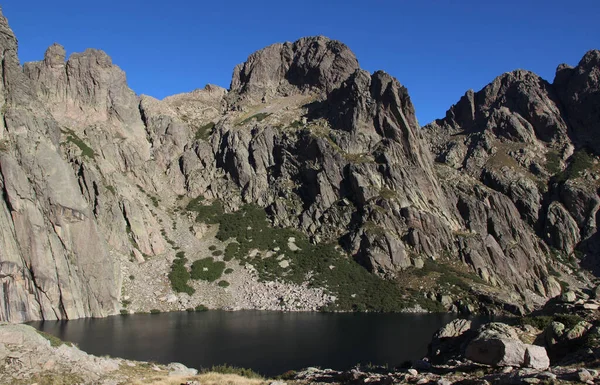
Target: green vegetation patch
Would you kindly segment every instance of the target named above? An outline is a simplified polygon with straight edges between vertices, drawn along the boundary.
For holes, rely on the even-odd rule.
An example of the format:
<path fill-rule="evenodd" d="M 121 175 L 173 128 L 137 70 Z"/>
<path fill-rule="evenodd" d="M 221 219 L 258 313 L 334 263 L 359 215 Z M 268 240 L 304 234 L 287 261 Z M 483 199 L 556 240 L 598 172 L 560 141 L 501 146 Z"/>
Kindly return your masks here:
<path fill-rule="evenodd" d="M 388 312 L 399 311 L 416 303 L 412 298 L 412 294 L 401 289 L 396 283 L 382 279 L 370 273 L 362 266 L 342 252 L 333 244 L 311 244 L 306 235 L 293 229 L 275 228 L 271 226 L 263 209 L 253 205 L 245 205 L 235 213 L 223 213 L 222 206 L 217 200 L 209 206 L 203 206 L 198 210 L 198 204 L 190 202 L 187 208 L 197 213 L 197 221 L 220 224 L 216 237 L 222 241 L 230 241 L 225 250 L 224 261 L 235 259 L 242 265 L 249 264 L 255 268 L 261 281 L 279 281 L 300 284 L 308 280 L 311 286 L 324 288 L 337 298 L 335 305 L 322 310 L 384 311 Z M 196 274 L 209 277 L 213 280 L 219 279 L 222 270 L 218 271 L 214 267 L 215 262 L 211 258 L 195 262 L 192 268 L 192 277 Z M 294 238 L 294 252 L 288 246 L 289 238 Z"/>
<path fill-rule="evenodd" d="M 204 305 L 199 305 L 194 308 L 194 310 L 197 312 L 204 312 L 210 310 Z"/>
<path fill-rule="evenodd" d="M 234 270 L 231 268 L 227 268 L 226 270 L 225 268 L 224 274 L 229 274 L 233 273 Z"/>
<path fill-rule="evenodd" d="M 62 130 L 65 135 L 67 135 L 66 140 L 71 143 L 75 145 L 81 150 L 81 154 L 85 157 L 91 158 L 91 159 L 95 158 L 95 151 L 90 147 L 80 138 L 74 133 L 76 132 L 66 128 Z"/>
<path fill-rule="evenodd" d="M 225 288 L 230 286 L 230 283 L 228 281 L 222 280 L 218 282 L 218 286 L 221 287 Z"/>
<path fill-rule="evenodd" d="M 185 266 L 187 259 L 182 257 L 178 257 L 174 261 L 171 267 L 171 271 L 168 276 L 171 284 L 172 289 L 176 292 L 182 292 L 191 295 L 196 291 L 192 287 L 187 284 L 190 278 L 190 274 Z M 176 254 L 179 256 L 180 253 Z"/>
<path fill-rule="evenodd" d="M 571 329 L 580 322 L 583 321 L 583 318 L 577 315 L 571 314 L 558 314 L 551 316 L 531 316 L 523 317 L 519 320 L 519 324 L 524 325 L 530 325 L 540 330 L 543 330 L 547 327 L 553 322 L 559 322 L 565 325 L 566 329 Z"/>
<path fill-rule="evenodd" d="M 553 176 L 561 171 L 561 158 L 557 151 L 551 150 L 546 153 L 546 168 Z"/>
<path fill-rule="evenodd" d="M 238 123 L 237 125 L 240 126 L 250 122 L 253 120 L 255 120 L 258 122 L 260 122 L 267 118 L 267 117 L 271 115 L 271 113 L 267 113 L 261 112 L 263 113 L 258 113 L 247 118 Z"/>
<path fill-rule="evenodd" d="M 304 124 L 299 120 L 294 120 L 289 126 L 289 128 L 294 129 L 298 129 L 304 127 Z"/>
<path fill-rule="evenodd" d="M 51 334 L 38 330 L 36 330 L 37 333 L 49 341 L 51 346 L 54 347 L 58 347 L 64 344 L 68 346 L 75 346 L 72 343 L 63 341 L 59 338 Z"/>
<path fill-rule="evenodd" d="M 569 160 L 569 164 L 565 170 L 557 174 L 556 177 L 557 182 L 564 182 L 570 179 L 573 179 L 581 177 L 585 171 L 591 169 L 594 164 L 594 157 L 589 154 L 586 150 L 582 149 L 577 151 L 573 154 Z"/>
<path fill-rule="evenodd" d="M 220 365 L 209 368 L 202 370 L 203 373 L 207 373 L 212 372 L 223 374 L 232 374 L 252 379 L 264 379 L 261 375 L 251 369 L 244 368 L 240 368 L 232 366 L 226 365 Z"/>
<path fill-rule="evenodd" d="M 187 210 L 194 212 L 197 214 L 196 220 L 199 222 L 203 222 L 209 224 L 214 224 L 219 223 L 219 219 L 224 213 L 223 208 L 220 202 L 216 200 L 209 204 L 204 204 L 204 198 L 200 196 L 196 198 L 191 200 L 186 207 Z"/>
<path fill-rule="evenodd" d="M 210 122 L 200 127 L 196 130 L 195 137 L 196 140 L 208 140 L 215 126 L 215 122 Z"/>
<path fill-rule="evenodd" d="M 221 277 L 225 268 L 225 263 L 220 261 L 216 261 L 211 257 L 207 257 L 193 262 L 191 270 L 191 278 L 198 280 L 204 280 L 209 282 L 213 282 Z"/>

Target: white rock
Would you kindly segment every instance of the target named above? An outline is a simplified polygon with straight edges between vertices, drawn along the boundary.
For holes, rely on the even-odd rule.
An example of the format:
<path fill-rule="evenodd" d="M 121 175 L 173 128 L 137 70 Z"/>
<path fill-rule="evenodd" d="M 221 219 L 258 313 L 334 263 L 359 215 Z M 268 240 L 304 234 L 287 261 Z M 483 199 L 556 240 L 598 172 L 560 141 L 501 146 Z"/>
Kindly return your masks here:
<path fill-rule="evenodd" d="M 279 262 L 279 266 L 282 268 L 287 268 L 291 265 L 290 264 L 288 260 L 283 260 Z"/>
<path fill-rule="evenodd" d="M 535 369 L 540 370 L 544 370 L 548 368 L 550 364 L 550 361 L 545 348 L 541 346 L 531 345 L 526 345 L 525 358 L 525 366 Z"/>

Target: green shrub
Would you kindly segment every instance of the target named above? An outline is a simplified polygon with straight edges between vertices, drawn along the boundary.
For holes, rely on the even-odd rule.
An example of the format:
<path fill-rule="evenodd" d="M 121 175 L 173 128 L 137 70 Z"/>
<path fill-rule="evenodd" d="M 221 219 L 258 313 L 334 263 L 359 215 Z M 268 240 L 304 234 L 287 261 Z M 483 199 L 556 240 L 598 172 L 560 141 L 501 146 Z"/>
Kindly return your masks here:
<path fill-rule="evenodd" d="M 209 246 L 209 249 L 210 251 L 214 251 L 218 248 L 214 245 L 210 245 L 212 246 Z"/>
<path fill-rule="evenodd" d="M 289 381 L 294 380 L 297 374 L 297 371 L 293 370 L 289 370 L 278 376 L 278 378 L 285 381 Z M 412 365 L 411 366 L 412 368 Z"/>
<path fill-rule="evenodd" d="M 223 251 L 221 250 L 216 250 L 212 252 L 212 255 L 215 256 L 219 256 L 223 255 Z"/>
<path fill-rule="evenodd" d="M 181 251 L 177 252 L 175 257 L 178 258 L 183 258 L 185 257 L 185 253 L 184 251 Z"/>
<path fill-rule="evenodd" d="M 224 280 L 222 280 L 218 282 L 218 286 L 221 287 L 225 288 L 230 286 L 230 283 Z"/>
<path fill-rule="evenodd" d="M 235 242 L 230 242 L 225 249 L 225 252 L 224 261 L 229 261 L 231 260 L 238 255 L 240 249 L 240 245 L 239 244 Z"/>
<path fill-rule="evenodd" d="M 195 307 L 195 311 L 198 312 L 204 312 L 209 310 L 206 306 L 202 305 L 199 305 Z"/>
<path fill-rule="evenodd" d="M 204 198 L 200 196 L 200 197 L 194 199 L 189 202 L 186 208 L 189 211 L 195 212 L 197 214 L 196 221 L 211 224 L 219 223 L 219 217 L 223 215 L 224 211 L 222 206 L 220 202 L 216 200 L 209 205 L 202 204 Z"/>
<path fill-rule="evenodd" d="M 81 151 L 82 156 L 87 157 L 92 159 L 95 158 L 95 154 L 94 150 L 90 147 L 80 138 L 75 134 L 75 132 L 69 129 L 63 129 L 63 133 L 67 134 L 67 139 L 66 137 L 67 142 L 72 143 L 78 147 Z"/>
<path fill-rule="evenodd" d="M 129 300 L 123 300 L 122 302 L 122 306 L 125 307 L 126 307 L 131 304 L 131 301 Z"/>
<path fill-rule="evenodd" d="M 225 268 L 224 274 L 229 274 L 233 273 L 233 269 L 231 268 L 227 268 L 226 270 Z"/>
<path fill-rule="evenodd" d="M 575 314 L 558 314 L 554 316 L 554 321 L 559 322 L 565 325 L 566 328 L 568 329 L 572 328 L 580 322 L 583 321 L 583 318 Z"/>
<path fill-rule="evenodd" d="M 268 113 L 258 113 L 245 119 L 237 124 L 238 126 L 243 125 L 252 121 L 253 120 L 257 120 L 255 121 L 260 122 L 265 119 L 272 114 Z"/>
<path fill-rule="evenodd" d="M 244 368 L 240 368 L 232 366 L 226 365 L 222 365 L 214 366 L 209 369 L 203 370 L 204 373 L 213 372 L 223 374 L 233 374 L 248 378 L 255 379 L 264 379 L 261 375 L 255 372 L 251 369 Z"/>
<path fill-rule="evenodd" d="M 64 344 L 68 346 L 74 346 L 74 344 L 69 342 L 65 342 L 61 340 L 61 339 L 51 334 L 38 330 L 36 330 L 37 333 L 49 341 L 51 346 L 54 347 L 58 347 Z"/>
<path fill-rule="evenodd" d="M 571 156 L 569 160 L 569 164 L 565 170 L 560 173 L 555 177 L 558 182 L 563 182 L 568 180 L 577 178 L 582 176 L 583 172 L 590 169 L 594 163 L 594 159 L 586 150 L 582 149 L 577 151 Z"/>
<path fill-rule="evenodd" d="M 174 260 L 171 268 L 171 272 L 169 273 L 168 277 L 171 283 L 171 286 L 175 292 L 182 292 L 191 295 L 196 291 L 192 287 L 187 284 L 190 278 L 190 274 L 184 264 L 188 261 L 184 258 L 178 258 Z"/>
<path fill-rule="evenodd" d="M 519 320 L 520 325 L 530 325 L 540 330 L 544 330 L 553 320 L 553 316 L 535 316 L 531 317 L 524 317 Z"/>
<path fill-rule="evenodd" d="M 216 261 L 216 263 L 212 257 L 208 257 L 196 261 L 192 264 L 191 273 L 191 278 L 198 280 L 204 280 L 209 282 L 213 282 L 221 277 L 225 268 L 225 263 L 220 261 Z"/>
<path fill-rule="evenodd" d="M 129 315 L 129 311 L 124 309 L 122 309 L 121 311 L 120 309 L 120 314 L 123 315 Z"/>
<path fill-rule="evenodd" d="M 296 129 L 298 129 L 304 127 L 304 125 L 301 121 L 297 120 L 295 120 L 290 124 L 289 128 Z"/>
<path fill-rule="evenodd" d="M 210 122 L 200 127 L 196 130 L 195 137 L 196 140 L 208 140 L 215 126 L 215 122 Z"/>
<path fill-rule="evenodd" d="M 151 309 L 150 312 L 150 314 L 158 314 L 162 312 L 158 309 Z"/>
<path fill-rule="evenodd" d="M 546 154 L 546 167 L 550 174 L 554 175 L 560 172 L 561 170 L 560 166 L 561 164 L 561 158 L 559 154 L 555 151 L 548 151 Z"/>
<path fill-rule="evenodd" d="M 558 314 L 551 316 L 533 316 L 523 317 L 519 320 L 519 324 L 524 325 L 530 325 L 535 327 L 538 329 L 543 330 L 554 321 L 564 324 L 567 329 L 570 329 L 583 320 L 583 318 L 577 315 L 569 314 Z"/>

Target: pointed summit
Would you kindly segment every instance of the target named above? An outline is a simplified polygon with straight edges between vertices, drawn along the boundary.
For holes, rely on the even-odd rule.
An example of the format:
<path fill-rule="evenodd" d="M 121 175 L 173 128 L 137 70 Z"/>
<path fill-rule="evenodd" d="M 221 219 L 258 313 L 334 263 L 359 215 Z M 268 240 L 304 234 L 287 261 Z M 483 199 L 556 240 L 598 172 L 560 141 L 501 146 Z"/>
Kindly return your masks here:
<path fill-rule="evenodd" d="M 45 64 L 51 67 L 64 66 L 66 57 L 66 52 L 64 47 L 57 43 L 55 43 L 47 49 L 45 53 L 44 60 Z"/>

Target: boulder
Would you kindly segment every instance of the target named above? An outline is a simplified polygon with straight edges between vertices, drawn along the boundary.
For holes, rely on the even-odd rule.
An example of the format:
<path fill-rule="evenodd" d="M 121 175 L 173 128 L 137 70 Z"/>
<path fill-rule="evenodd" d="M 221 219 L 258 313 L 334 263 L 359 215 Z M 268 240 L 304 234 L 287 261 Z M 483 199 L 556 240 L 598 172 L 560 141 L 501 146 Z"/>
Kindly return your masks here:
<path fill-rule="evenodd" d="M 574 327 L 567 331 L 566 336 L 565 336 L 567 340 L 574 340 L 579 338 L 583 336 L 587 331 L 591 329 L 593 325 L 590 323 L 585 321 L 581 321 L 574 326 Z"/>
<path fill-rule="evenodd" d="M 464 344 L 471 335 L 472 322 L 470 320 L 462 319 L 457 319 L 450 322 L 441 328 L 435 333 L 429 346 L 429 351 L 428 355 L 431 360 L 437 363 L 446 361 L 452 358 L 458 357 L 461 353 Z"/>
<path fill-rule="evenodd" d="M 547 369 L 550 365 L 550 361 L 547 352 L 545 348 L 541 346 L 531 345 L 527 345 L 525 353 L 525 359 L 524 366 L 535 369 L 539 370 L 543 370 Z"/>
<path fill-rule="evenodd" d="M 188 368 L 184 365 L 180 363 L 171 363 L 166 367 L 169 371 L 169 376 L 178 376 L 176 377 L 193 376 L 197 374 L 198 374 L 198 370 L 192 368 Z"/>
<path fill-rule="evenodd" d="M 469 343 L 465 352 L 465 357 L 475 362 L 493 366 L 515 366 L 520 367 L 525 365 L 525 358 L 526 346 L 521 341 L 513 339 L 503 339 L 495 338 L 487 339 L 477 339 Z"/>
<path fill-rule="evenodd" d="M 565 291 L 567 292 L 562 293 L 560 298 L 562 302 L 569 303 L 575 303 L 577 299 L 575 292 L 571 291 Z"/>
<path fill-rule="evenodd" d="M 467 346 L 465 352 L 465 357 L 475 362 L 493 366 L 501 366 L 528 367 L 538 369 L 544 369 L 548 367 L 550 362 L 545 348 L 540 346 L 526 344 L 521 341 L 516 330 L 508 325 L 500 323 L 491 323 L 482 326 L 478 331 L 477 335 Z"/>

